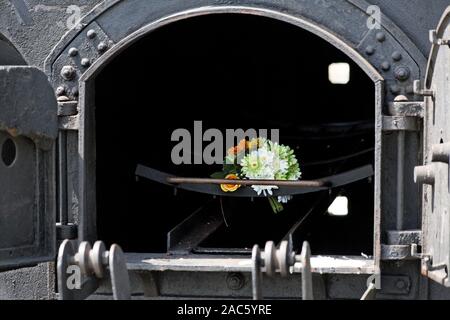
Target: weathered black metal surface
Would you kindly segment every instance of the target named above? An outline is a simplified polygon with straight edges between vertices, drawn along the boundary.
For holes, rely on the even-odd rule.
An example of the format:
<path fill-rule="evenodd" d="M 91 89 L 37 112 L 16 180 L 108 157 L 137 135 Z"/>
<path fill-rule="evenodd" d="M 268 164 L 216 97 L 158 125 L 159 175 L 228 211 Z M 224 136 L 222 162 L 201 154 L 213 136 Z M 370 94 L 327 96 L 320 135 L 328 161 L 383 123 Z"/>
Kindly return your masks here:
<path fill-rule="evenodd" d="M 2 94 L 0 97 L 0 130 L 7 131 L 10 135 L 27 137 L 35 142 L 39 148 L 47 150 L 51 148 L 58 132 L 57 119 L 55 112 L 57 110 L 55 97 L 52 89 L 46 77 L 42 72 L 35 68 L 14 66 L 0 67 L 0 90 Z"/>
<path fill-rule="evenodd" d="M 217 210 L 214 210 L 213 206 L 217 206 L 217 202 L 210 202 L 197 210 L 191 215 L 180 223 L 169 232 L 167 236 L 167 249 L 168 253 L 185 254 L 191 253 L 193 249 L 199 245 L 204 240 L 221 226 L 225 218 L 217 214 Z"/>
<path fill-rule="evenodd" d="M 446 286 L 450 286 L 450 281 L 447 269 L 450 265 L 450 218 L 449 214 L 450 192 L 450 183 L 449 158 L 446 154 L 448 150 L 447 145 L 450 140 L 450 130 L 448 123 L 450 109 L 449 78 L 448 72 L 450 67 L 449 48 L 446 41 L 450 40 L 450 7 L 445 13 L 436 31 L 431 33 L 431 39 L 433 43 L 424 89 L 429 91 L 433 95 L 425 97 L 426 109 L 424 128 L 424 166 L 416 168 L 415 173 L 416 182 L 423 186 L 423 242 L 422 255 L 425 260 L 422 270 L 423 274 Z"/>
<path fill-rule="evenodd" d="M 57 134 L 56 107 L 56 100 L 47 79 L 43 73 L 35 68 L 15 66 L 16 67 L 0 67 L 0 177 L 1 181 L 0 192 L 0 269 L 15 268 L 51 260 L 55 253 L 55 211 L 54 168 L 55 159 L 51 149 Z"/>

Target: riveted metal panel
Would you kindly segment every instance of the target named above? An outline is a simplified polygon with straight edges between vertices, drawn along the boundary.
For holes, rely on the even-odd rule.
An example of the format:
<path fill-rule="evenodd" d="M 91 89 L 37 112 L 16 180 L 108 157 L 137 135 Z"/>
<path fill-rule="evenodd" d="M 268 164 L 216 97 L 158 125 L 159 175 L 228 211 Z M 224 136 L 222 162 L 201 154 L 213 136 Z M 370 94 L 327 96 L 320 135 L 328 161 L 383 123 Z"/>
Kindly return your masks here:
<path fill-rule="evenodd" d="M 45 75 L 37 69 L 29 67 L 0 67 L 0 126 L 0 270 L 17 268 L 51 260 L 55 253 L 54 230 L 55 226 L 54 183 L 54 160 L 53 143 L 57 136 L 56 99 Z"/>
<path fill-rule="evenodd" d="M 425 260 L 421 272 L 449 288 L 450 284 L 448 269 L 450 262 L 450 218 L 449 214 L 450 206 L 449 154 L 450 130 L 448 123 L 450 112 L 449 104 L 450 100 L 449 86 L 450 68 L 450 49 L 446 41 L 450 40 L 450 7 L 444 15 L 432 39 L 434 43 L 432 50 L 427 72 L 426 89 L 431 90 L 433 95 L 426 97 L 425 104 L 426 113 L 424 118 L 425 132 L 424 144 L 425 166 L 416 168 L 415 176 L 416 181 L 423 184 L 423 245 L 422 254 Z"/>

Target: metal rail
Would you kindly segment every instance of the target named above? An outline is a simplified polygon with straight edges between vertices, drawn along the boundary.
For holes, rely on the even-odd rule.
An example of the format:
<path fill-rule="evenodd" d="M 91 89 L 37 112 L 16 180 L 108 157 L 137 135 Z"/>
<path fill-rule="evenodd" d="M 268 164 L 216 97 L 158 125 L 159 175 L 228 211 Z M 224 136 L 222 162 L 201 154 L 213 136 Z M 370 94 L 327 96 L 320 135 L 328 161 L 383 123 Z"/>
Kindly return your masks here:
<path fill-rule="evenodd" d="M 238 180 L 216 179 L 189 178 L 177 177 L 142 165 L 138 165 L 135 172 L 137 178 L 141 177 L 149 180 L 179 189 L 200 193 L 228 197 L 247 197 L 251 198 L 258 197 L 266 197 L 262 194 L 258 195 L 250 188 L 241 188 L 232 193 L 225 193 L 216 185 L 221 184 L 236 184 L 248 186 L 255 185 L 271 185 L 280 187 L 272 192 L 274 196 L 299 195 L 326 190 L 343 186 L 372 177 L 374 172 L 372 165 L 367 165 L 348 171 L 331 176 L 309 181 L 305 180 L 295 181 L 259 180 Z"/>
<path fill-rule="evenodd" d="M 297 187 L 310 187 L 319 188 L 331 186 L 331 183 L 327 181 L 313 180 L 288 181 L 284 180 L 250 180 L 252 179 L 244 180 L 218 179 L 202 178 L 177 177 L 171 177 L 167 178 L 167 182 L 173 184 L 213 184 L 217 185 L 226 184 L 237 184 L 243 186 L 250 186 L 255 185 L 270 186 Z"/>

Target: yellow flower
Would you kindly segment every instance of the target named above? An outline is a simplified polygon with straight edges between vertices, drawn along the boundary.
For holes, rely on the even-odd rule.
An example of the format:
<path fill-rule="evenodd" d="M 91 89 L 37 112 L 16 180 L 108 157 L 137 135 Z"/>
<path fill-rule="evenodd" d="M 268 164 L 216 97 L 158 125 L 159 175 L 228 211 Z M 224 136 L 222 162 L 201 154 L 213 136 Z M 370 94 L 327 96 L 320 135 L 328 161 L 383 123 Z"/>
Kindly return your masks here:
<path fill-rule="evenodd" d="M 234 192 L 241 187 L 239 186 L 241 185 L 233 184 L 221 184 L 220 186 L 223 192 Z M 225 179 L 234 180 L 239 180 L 238 176 L 234 174 L 230 174 L 226 176 Z"/>
<path fill-rule="evenodd" d="M 245 151 L 246 147 L 246 140 L 244 139 L 240 141 L 236 148 L 236 154 L 241 153 L 239 152 Z"/>
<path fill-rule="evenodd" d="M 247 145 L 247 141 L 244 139 L 240 141 L 238 145 L 233 147 L 229 148 L 227 152 L 229 156 L 230 155 L 236 155 L 246 150 Z"/>
<path fill-rule="evenodd" d="M 256 138 L 253 139 L 248 142 L 248 148 L 249 150 L 253 150 L 258 148 L 258 139 Z"/>

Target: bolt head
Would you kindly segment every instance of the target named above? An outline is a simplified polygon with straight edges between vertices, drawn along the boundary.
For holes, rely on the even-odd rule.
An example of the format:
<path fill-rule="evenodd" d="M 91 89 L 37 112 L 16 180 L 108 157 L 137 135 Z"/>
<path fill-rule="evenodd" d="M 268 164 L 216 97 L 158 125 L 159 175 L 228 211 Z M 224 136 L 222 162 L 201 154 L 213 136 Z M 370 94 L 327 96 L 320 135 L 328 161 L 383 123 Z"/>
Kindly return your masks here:
<path fill-rule="evenodd" d="M 81 65 L 84 67 L 89 67 L 91 63 L 89 59 L 87 58 L 83 58 L 81 61 Z"/>
<path fill-rule="evenodd" d="M 375 48 L 373 46 L 369 45 L 370 46 L 367 46 L 365 50 L 366 52 L 366 54 L 371 55 L 373 55 L 375 52 Z"/>
<path fill-rule="evenodd" d="M 384 61 L 381 65 L 382 70 L 387 71 L 390 69 L 390 63 L 386 61 Z"/>
<path fill-rule="evenodd" d="M 397 80 L 404 81 L 408 79 L 410 75 L 410 71 L 407 67 L 403 67 L 403 66 L 401 67 L 397 67 L 395 70 L 395 76 Z"/>
<path fill-rule="evenodd" d="M 69 56 L 74 57 L 78 55 L 78 49 L 73 47 L 74 48 L 70 48 L 68 52 Z"/>
<path fill-rule="evenodd" d="M 231 273 L 233 274 L 229 274 L 226 280 L 228 288 L 232 290 L 238 290 L 242 289 L 245 284 L 245 280 L 244 276 L 240 273 Z"/>
<path fill-rule="evenodd" d="M 385 34 L 382 32 L 380 32 L 376 34 L 376 37 L 377 41 L 382 42 L 384 42 L 386 38 Z"/>
<path fill-rule="evenodd" d="M 97 34 L 95 30 L 92 29 L 87 32 L 87 36 L 89 39 L 93 39 L 95 38 Z"/>
<path fill-rule="evenodd" d="M 396 51 L 394 51 L 392 55 L 392 59 L 395 61 L 400 61 L 402 58 L 402 54 L 400 52 Z"/>
<path fill-rule="evenodd" d="M 397 289 L 400 289 L 401 290 L 406 288 L 406 284 L 404 280 L 398 280 L 395 285 L 396 285 Z"/>
<path fill-rule="evenodd" d="M 61 76 L 66 80 L 72 80 L 75 76 L 76 72 L 74 67 L 70 66 L 64 66 L 61 71 Z"/>
<path fill-rule="evenodd" d="M 108 46 L 105 42 L 101 42 L 99 43 L 97 48 L 99 52 L 103 52 L 107 50 Z"/>
<path fill-rule="evenodd" d="M 65 88 L 66 87 L 60 86 L 58 87 L 57 88 L 55 92 L 57 96 L 61 96 L 65 94 L 66 91 Z"/>
<path fill-rule="evenodd" d="M 406 96 L 402 95 L 399 95 L 395 97 L 394 100 L 396 102 L 404 102 L 408 101 L 408 98 Z"/>

